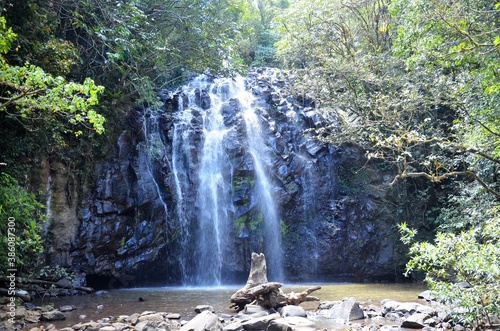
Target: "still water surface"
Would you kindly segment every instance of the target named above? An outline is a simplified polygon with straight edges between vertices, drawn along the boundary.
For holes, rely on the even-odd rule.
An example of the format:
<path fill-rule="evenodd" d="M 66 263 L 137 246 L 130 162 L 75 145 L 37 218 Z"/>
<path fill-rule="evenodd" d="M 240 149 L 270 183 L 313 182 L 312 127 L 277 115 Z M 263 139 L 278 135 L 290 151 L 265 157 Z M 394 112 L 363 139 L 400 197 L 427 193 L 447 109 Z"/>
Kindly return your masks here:
<path fill-rule="evenodd" d="M 171 287 L 141 288 L 112 290 L 102 294 L 92 294 L 88 295 L 45 299 L 36 301 L 36 305 L 45 305 L 50 304 L 57 308 L 66 305 L 75 305 L 78 309 L 64 314 L 68 317 L 65 321 L 58 321 L 53 323 L 56 327 L 60 328 L 91 320 L 95 321 L 106 317 L 124 315 L 130 315 L 137 312 L 150 311 L 177 313 L 181 314 L 181 319 L 188 320 L 195 315 L 194 310 L 197 305 L 212 305 L 216 313 L 236 314 L 234 310 L 230 309 L 230 296 L 244 285 L 231 287 L 205 288 Z M 337 283 L 333 284 L 288 285 L 283 287 L 284 293 L 300 292 L 312 286 L 321 285 L 321 289 L 310 294 L 317 297 L 322 301 L 340 300 L 346 297 L 355 297 L 359 302 L 378 304 L 379 300 L 390 299 L 402 302 L 419 301 L 417 297 L 419 293 L 426 289 L 425 285 L 419 284 L 366 284 Z M 305 302 L 300 305 L 307 310 L 315 310 L 319 302 Z M 79 315 L 85 315 L 85 319 L 79 319 Z M 145 300 L 140 303 L 139 298 L 143 298 Z"/>

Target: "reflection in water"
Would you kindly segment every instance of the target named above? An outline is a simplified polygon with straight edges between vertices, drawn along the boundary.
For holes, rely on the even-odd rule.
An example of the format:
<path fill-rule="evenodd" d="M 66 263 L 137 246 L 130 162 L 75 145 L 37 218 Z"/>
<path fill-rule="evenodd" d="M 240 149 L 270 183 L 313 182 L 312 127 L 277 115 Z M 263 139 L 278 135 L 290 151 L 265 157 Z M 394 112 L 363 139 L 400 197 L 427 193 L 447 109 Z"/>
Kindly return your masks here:
<path fill-rule="evenodd" d="M 194 308 L 199 305 L 211 305 L 217 313 L 235 314 L 234 310 L 230 309 L 230 296 L 242 286 L 214 288 L 174 288 L 170 287 L 160 288 L 145 288 L 114 290 L 99 295 L 95 294 L 80 296 L 53 298 L 35 302 L 36 306 L 50 304 L 57 308 L 64 305 L 75 305 L 78 310 L 66 313 L 67 319 L 63 321 L 51 322 L 58 328 L 74 325 L 83 321 L 96 320 L 112 316 L 127 315 L 149 311 L 180 313 L 183 320 L 189 320 L 195 315 Z M 326 301 L 340 300 L 346 297 L 355 297 L 358 301 L 375 304 L 384 299 L 391 299 L 402 302 L 418 301 L 417 295 L 427 288 L 421 284 L 354 284 L 343 283 L 339 284 L 320 284 L 322 289 L 313 293 L 321 302 Z M 284 293 L 301 292 L 307 288 L 318 284 L 296 285 L 283 287 Z M 308 311 L 314 311 L 320 302 L 305 302 L 300 305 Z M 78 319 L 79 315 L 87 315 L 84 320 Z M 145 298 L 144 302 L 139 302 L 138 297 Z M 103 309 L 97 309 L 97 305 L 103 305 Z M 327 321 L 319 323 L 323 326 Z"/>

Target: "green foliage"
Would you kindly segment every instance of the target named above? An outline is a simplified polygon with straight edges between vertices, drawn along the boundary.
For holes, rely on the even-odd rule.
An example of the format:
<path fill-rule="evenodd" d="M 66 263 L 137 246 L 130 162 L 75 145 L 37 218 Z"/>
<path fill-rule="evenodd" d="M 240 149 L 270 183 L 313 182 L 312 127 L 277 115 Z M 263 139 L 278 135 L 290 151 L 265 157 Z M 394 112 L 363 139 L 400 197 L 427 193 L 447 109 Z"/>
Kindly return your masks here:
<path fill-rule="evenodd" d="M 245 214 L 239 217 L 235 220 L 235 225 L 239 230 L 246 229 L 250 231 L 258 230 L 258 229 L 262 228 L 263 224 L 263 217 L 262 213 L 248 213 L 250 214 Z"/>
<path fill-rule="evenodd" d="M 221 1 L 181 0 L 167 1 L 149 0 L 135 1 L 73 0 L 60 4 L 62 12 L 69 12 L 72 16 L 65 16 L 61 23 L 60 36 L 74 43 L 82 60 L 80 75 L 91 77 L 102 84 L 114 95 L 120 95 L 125 98 L 135 98 L 137 102 L 156 103 L 155 88 L 172 85 L 177 79 L 186 77 L 189 72 L 202 72 L 209 69 L 214 74 L 231 71 L 231 58 L 233 40 L 237 32 L 236 24 L 241 7 L 240 1 Z"/>
<path fill-rule="evenodd" d="M 43 251 L 43 244 L 40 234 L 46 220 L 46 217 L 43 212 L 43 205 L 38 202 L 33 194 L 29 193 L 20 187 L 15 179 L 5 173 L 0 173 L 0 231 L 1 235 L 0 260 L 0 268 L 5 272 L 10 268 L 20 271 L 29 272 L 33 270 L 41 263 L 40 255 Z M 9 250 L 9 238 L 15 242 L 14 250 Z"/>
<path fill-rule="evenodd" d="M 28 64 L 21 66 L 10 66 L 2 56 L 0 62 L 0 85 L 2 89 L 0 96 L 0 112 L 5 112 L 8 118 L 14 119 L 23 125 L 29 130 L 36 130 L 41 126 L 50 125 L 54 131 L 59 130 L 63 132 L 72 131 L 78 136 L 83 132 L 75 127 L 79 124 L 86 126 L 101 134 L 104 130 L 104 117 L 97 113 L 93 108 L 98 102 L 98 94 L 102 92 L 103 87 L 95 85 L 91 79 L 86 79 L 83 84 L 67 82 L 60 76 L 54 77 L 38 67 Z M 3 53 L 7 53 L 9 49 L 5 47 L 10 45 L 15 36 L 10 29 L 6 28 L 4 18 L 1 27 L 0 44 L 4 45 Z"/>
<path fill-rule="evenodd" d="M 57 265 L 55 266 L 46 266 L 40 269 L 34 276 L 34 277 L 45 280 L 55 282 L 64 278 L 70 281 L 76 280 L 75 279 L 75 275 L 64 268 Z"/>
<path fill-rule="evenodd" d="M 469 183 L 457 182 L 453 188 L 454 194 L 447 197 L 440 205 L 440 209 L 435 222 L 439 231 L 458 233 L 473 228 L 479 227 L 487 222 L 490 217 L 489 211 L 499 204 L 494 197 L 483 190 L 481 186 L 468 184 Z"/>
<path fill-rule="evenodd" d="M 274 45 L 279 39 L 274 20 L 278 13 L 288 7 L 288 0 L 279 1 L 259 0 L 252 2 L 248 1 L 242 7 L 239 22 L 239 33 L 235 41 L 235 46 L 236 51 L 233 57 L 240 58 L 244 65 L 254 67 L 277 66 L 275 57 L 276 49 Z"/>
<path fill-rule="evenodd" d="M 280 244 L 282 240 L 287 235 L 289 231 L 288 227 L 286 223 L 283 219 L 280 218 Z"/>
<path fill-rule="evenodd" d="M 1 34 L 0 41 L 0 54 L 4 54 L 8 52 L 11 48 L 12 44 L 12 42 L 17 36 L 12 30 L 12 28 L 6 26 L 6 20 L 4 17 L 0 16 L 0 29 L 2 36 Z"/>
<path fill-rule="evenodd" d="M 492 316 L 500 316 L 500 219 L 498 215 L 498 207 L 487 210 L 487 221 L 475 228 L 457 234 L 440 232 L 436 236 L 434 243 L 424 242 L 413 242 L 416 231 L 407 227 L 405 223 L 400 225 L 402 240 L 407 244 L 411 244 L 409 253 L 411 258 L 407 265 L 407 273 L 420 270 L 426 273 L 426 281 L 435 294 L 438 300 L 450 304 L 453 308 L 452 317 L 456 322 L 475 327 L 492 326 Z"/>
<path fill-rule="evenodd" d="M 500 98 L 496 87 L 498 83 L 498 52 L 494 43 L 498 10 L 491 7 L 491 1 L 463 1 L 453 4 L 440 0 L 422 2 L 405 0 L 389 2 L 371 1 L 297 1 L 279 17 L 283 37 L 278 43 L 278 54 L 294 73 L 292 93 L 312 99 L 321 111 L 332 113 L 338 121 L 331 127 L 317 130 L 318 137 L 329 143 L 353 142 L 364 147 L 368 157 L 393 163 L 399 173 L 396 179 L 422 177 L 437 183 L 458 177 L 476 180 L 485 190 L 500 200 L 500 193 L 494 180 L 480 171 L 485 161 L 500 164 L 498 156 L 500 139 L 499 124 Z M 470 45 L 463 46 L 466 40 Z"/>
<path fill-rule="evenodd" d="M 8 63 L 13 66 L 22 66 L 27 62 L 41 68 L 46 72 L 54 76 L 67 76 L 79 61 L 74 45 L 69 41 L 57 37 L 53 34 L 58 28 L 58 12 L 53 9 L 65 0 L 53 1 L 49 7 L 46 2 L 31 0 L 18 1 L 13 4 L 11 0 L 0 0 L 0 7 L 3 8 L 2 13 L 5 17 L 8 23 L 17 34 L 17 38 L 12 43 L 12 51 L 5 55 Z M 65 16 L 70 13 L 64 13 Z"/>
<path fill-rule="evenodd" d="M 345 1 L 297 0 L 277 18 L 282 39 L 277 43 L 277 54 L 289 71 L 291 92 L 301 98 L 310 98 L 319 110 L 327 113 L 336 120 L 332 125 L 316 131 L 317 137 L 326 142 L 339 145 L 346 141 L 365 148 L 369 165 L 375 160 L 384 162 L 385 168 L 396 170 L 396 176 L 390 185 L 398 198 L 396 204 L 397 215 L 419 229 L 419 234 L 402 224 L 403 239 L 427 239 L 439 229 L 434 243 L 422 242 L 413 244 L 410 253 L 409 271 L 426 273 L 428 282 L 443 300 L 458 307 L 453 313 L 458 322 L 476 326 L 491 322 L 488 318 L 499 314 L 499 239 L 497 214 L 500 191 L 498 179 L 500 132 L 499 56 L 498 39 L 500 6 L 490 1 L 479 0 L 450 2 L 442 0 Z M 355 183 L 345 170 L 339 180 L 350 186 Z M 469 282 L 471 289 L 464 290 L 455 285 L 461 281 Z"/>

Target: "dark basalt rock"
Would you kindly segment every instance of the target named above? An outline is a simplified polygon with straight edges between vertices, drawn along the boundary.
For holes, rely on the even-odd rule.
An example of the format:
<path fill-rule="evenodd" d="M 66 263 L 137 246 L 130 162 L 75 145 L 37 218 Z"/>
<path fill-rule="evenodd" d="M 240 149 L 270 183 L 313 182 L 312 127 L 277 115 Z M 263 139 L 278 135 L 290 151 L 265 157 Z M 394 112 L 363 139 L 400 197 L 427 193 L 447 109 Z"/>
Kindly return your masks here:
<path fill-rule="evenodd" d="M 382 187 L 386 173 L 375 170 L 366 164 L 362 149 L 352 144 L 330 146 L 305 133 L 306 129 L 326 127 L 336 120 L 314 110 L 314 103 L 309 100 L 296 101 L 286 90 L 286 79 L 269 69 L 260 69 L 246 76 L 246 87 L 257 96 L 256 104 L 270 157 L 273 192 L 283 226 L 282 248 L 284 253 L 285 273 L 288 281 L 331 280 L 346 278 L 353 280 L 394 278 L 394 246 L 398 239 L 390 225 L 395 213 L 381 203 L 387 194 Z M 177 111 L 188 104 L 186 91 L 159 91 L 164 107 L 158 110 L 138 108 L 129 113 L 113 154 L 96 168 L 98 180 L 82 202 L 74 238 L 69 249 L 67 244 L 64 251 L 52 253 L 69 255 L 68 265 L 89 275 L 99 275 L 115 279 L 123 286 L 156 283 L 179 283 L 181 266 L 178 256 L 184 248 L 179 236 L 183 220 L 179 219 L 178 208 L 183 205 L 185 221 L 195 219 L 198 212 L 196 193 L 188 193 L 178 196 L 178 182 L 197 185 L 197 165 L 200 160 L 203 118 L 198 110 L 191 111 L 190 128 L 193 133 L 183 146 L 175 146 L 174 139 Z M 223 147 L 228 153 L 227 167 L 231 172 L 233 186 L 231 192 L 234 209 L 229 211 L 236 223 L 248 225 L 255 216 L 255 199 L 251 196 L 253 165 L 244 149 L 244 125 L 241 120 L 239 100 L 228 98 L 223 107 L 223 121 L 230 129 L 230 137 Z M 223 274 L 244 279 L 248 270 L 248 258 L 250 251 L 260 246 L 262 240 L 255 228 L 250 226 L 242 231 L 236 227 L 228 230 L 234 239 L 225 252 L 226 260 Z M 206 90 L 196 90 L 195 101 L 203 109 L 208 109 L 213 102 Z M 173 174 L 173 162 L 182 163 L 184 172 Z M 187 150 L 179 159 L 173 160 L 173 153 L 180 148 Z"/>

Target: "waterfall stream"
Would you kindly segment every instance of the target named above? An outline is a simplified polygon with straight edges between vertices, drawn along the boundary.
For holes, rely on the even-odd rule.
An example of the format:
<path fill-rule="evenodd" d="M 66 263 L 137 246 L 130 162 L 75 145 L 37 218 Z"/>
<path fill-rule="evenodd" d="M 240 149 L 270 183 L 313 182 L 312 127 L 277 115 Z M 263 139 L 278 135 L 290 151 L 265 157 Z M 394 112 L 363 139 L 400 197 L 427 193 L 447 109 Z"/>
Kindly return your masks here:
<path fill-rule="evenodd" d="M 272 184 L 268 175 L 269 173 L 270 162 L 267 153 L 269 149 L 266 145 L 263 136 L 258 116 L 252 104 L 253 99 L 252 95 L 244 90 L 244 84 L 240 80 L 240 93 L 236 96 L 239 98 L 242 108 L 247 137 L 248 150 L 252 157 L 255 170 L 258 203 L 262 214 L 264 232 L 263 233 L 264 249 L 268 267 L 268 276 L 270 280 L 277 281 L 283 281 L 283 266 L 280 242 L 280 221 L 276 205 L 273 198 L 273 189 Z"/>
<path fill-rule="evenodd" d="M 268 149 L 262 135 L 256 107 L 253 106 L 253 95 L 246 91 L 243 78 L 228 79 L 230 78 L 212 79 L 203 75 L 196 78 L 183 88 L 179 98 L 178 110 L 175 115 L 174 128 L 172 135 L 172 168 L 176 199 L 176 217 L 180 230 L 181 253 L 179 257 L 184 285 L 209 286 L 223 285 L 226 256 L 233 253 L 231 231 L 235 229 L 236 211 L 233 201 L 232 190 L 234 189 L 232 161 L 235 151 L 249 155 L 252 163 L 254 187 L 249 198 L 259 211 L 253 214 L 262 222 L 262 249 L 267 257 L 270 280 L 283 280 L 279 218 L 273 198 L 273 185 L 268 175 L 269 161 L 266 154 Z M 230 120 L 231 116 L 240 120 Z"/>

